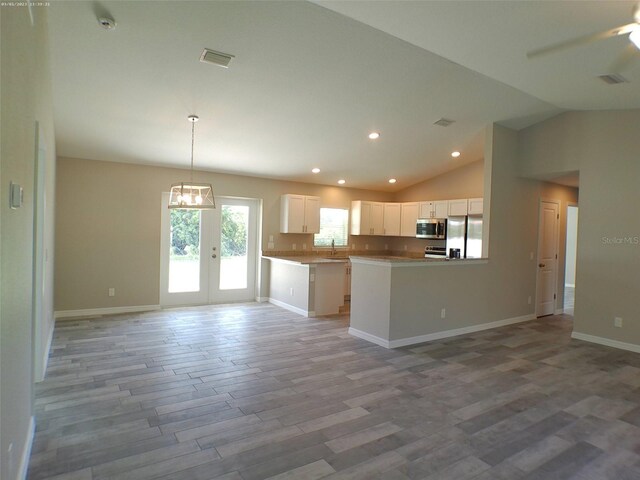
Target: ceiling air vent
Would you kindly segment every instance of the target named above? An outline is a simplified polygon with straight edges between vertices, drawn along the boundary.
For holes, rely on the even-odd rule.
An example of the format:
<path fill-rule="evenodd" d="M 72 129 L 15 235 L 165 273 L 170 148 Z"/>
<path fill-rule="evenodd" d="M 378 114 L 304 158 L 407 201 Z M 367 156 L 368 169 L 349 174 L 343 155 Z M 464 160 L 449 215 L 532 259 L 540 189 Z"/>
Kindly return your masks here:
<path fill-rule="evenodd" d="M 628 83 L 628 80 L 621 75 L 619 74 L 608 74 L 604 75 L 599 75 L 598 78 L 602 80 L 604 82 L 610 85 L 613 85 L 623 83 Z"/>
<path fill-rule="evenodd" d="M 228 68 L 229 62 L 235 57 L 232 55 L 223 53 L 211 50 L 205 48 L 202 53 L 200 58 L 200 62 L 214 64 L 220 66 L 224 68 Z"/>
<path fill-rule="evenodd" d="M 451 124 L 455 122 L 456 121 L 444 118 L 442 118 L 433 123 L 435 124 L 434 125 L 445 127 L 447 127 L 451 125 Z"/>

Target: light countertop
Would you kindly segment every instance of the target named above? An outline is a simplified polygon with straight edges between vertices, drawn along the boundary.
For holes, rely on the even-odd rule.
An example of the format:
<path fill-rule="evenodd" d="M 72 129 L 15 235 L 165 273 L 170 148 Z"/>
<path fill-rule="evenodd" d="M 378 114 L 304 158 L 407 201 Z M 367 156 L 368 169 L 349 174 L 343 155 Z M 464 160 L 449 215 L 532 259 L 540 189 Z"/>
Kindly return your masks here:
<path fill-rule="evenodd" d="M 349 258 L 345 257 L 332 257 L 304 256 L 276 257 L 264 256 L 262 257 L 274 261 L 280 261 L 297 264 L 304 265 L 308 265 L 345 263 L 349 261 Z"/>

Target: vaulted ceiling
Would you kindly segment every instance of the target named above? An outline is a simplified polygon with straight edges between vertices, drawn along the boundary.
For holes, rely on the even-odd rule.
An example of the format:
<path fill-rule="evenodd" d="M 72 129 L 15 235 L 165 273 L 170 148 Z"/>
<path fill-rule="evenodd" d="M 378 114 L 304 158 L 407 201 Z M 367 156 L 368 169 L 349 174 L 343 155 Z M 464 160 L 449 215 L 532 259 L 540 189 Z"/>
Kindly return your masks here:
<path fill-rule="evenodd" d="M 53 2 L 49 10 L 57 152 L 61 156 L 167 166 L 188 167 L 191 142 L 188 115 L 197 114 L 195 164 L 198 169 L 329 184 L 343 177 L 351 187 L 394 191 L 482 157 L 484 127 L 493 121 L 518 130 L 567 109 L 640 108 L 638 60 L 624 74 L 632 83 L 609 86 L 593 78 L 623 46 L 620 38 L 527 62 L 524 52 L 567 37 L 629 23 L 630 2 L 338 2 L 154 1 Z M 235 55 L 228 69 L 198 62 L 204 47 Z M 118 24 L 110 32 L 98 26 L 98 16 L 111 16 Z M 432 125 L 442 117 L 456 121 L 448 128 Z M 588 3 L 584 12 L 563 4 Z M 366 137 L 373 130 L 381 133 L 375 142 Z M 449 155 L 454 149 L 463 152 L 457 160 Z M 391 176 L 399 180 L 394 186 L 386 182 Z M 313 166 L 322 169 L 316 176 L 311 173 Z M 591 3 L 614 3 L 595 8 Z"/>

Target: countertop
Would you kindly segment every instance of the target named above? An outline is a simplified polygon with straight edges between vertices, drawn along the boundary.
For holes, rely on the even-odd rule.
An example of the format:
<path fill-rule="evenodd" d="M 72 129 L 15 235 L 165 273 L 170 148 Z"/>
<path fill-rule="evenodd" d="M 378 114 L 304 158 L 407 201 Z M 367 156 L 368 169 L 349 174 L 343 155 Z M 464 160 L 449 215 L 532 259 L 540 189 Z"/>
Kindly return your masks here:
<path fill-rule="evenodd" d="M 351 256 L 350 260 L 355 263 L 360 263 L 375 264 L 389 266 L 414 266 L 437 265 L 464 265 L 483 264 L 488 263 L 488 258 L 468 259 L 451 259 L 429 258 L 412 258 L 399 256 L 385 255 L 376 255 L 374 256 Z"/>
<path fill-rule="evenodd" d="M 306 256 L 264 256 L 262 257 L 274 261 L 279 261 L 303 265 L 308 265 L 345 263 L 351 260 L 357 262 L 401 266 L 415 266 L 439 264 L 444 265 L 464 265 L 488 263 L 488 259 L 484 258 L 476 259 L 453 259 L 427 258 L 415 258 L 391 255 L 354 255 L 347 257 L 342 256 L 332 257 Z"/>
<path fill-rule="evenodd" d="M 345 263 L 349 261 L 349 257 L 333 257 L 303 256 L 280 257 L 264 256 L 262 257 L 274 261 L 281 261 L 285 262 L 298 264 L 302 265 L 321 264 L 328 264 Z"/>

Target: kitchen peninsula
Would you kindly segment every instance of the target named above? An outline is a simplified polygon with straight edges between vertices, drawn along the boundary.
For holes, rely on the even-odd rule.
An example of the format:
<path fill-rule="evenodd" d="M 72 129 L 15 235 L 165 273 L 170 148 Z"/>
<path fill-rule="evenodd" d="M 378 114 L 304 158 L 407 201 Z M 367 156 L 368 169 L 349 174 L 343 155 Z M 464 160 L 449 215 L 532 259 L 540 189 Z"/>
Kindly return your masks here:
<path fill-rule="evenodd" d="M 348 258 L 325 258 L 317 256 L 302 256 L 272 257 L 264 256 L 263 258 L 270 261 L 269 278 L 270 291 L 269 298 L 270 302 L 281 307 L 308 317 L 335 314 L 339 312 L 340 307 L 344 305 L 344 290 L 345 266 L 349 260 Z"/>
<path fill-rule="evenodd" d="M 479 318 L 477 311 L 487 311 L 488 298 L 480 293 L 481 288 L 477 288 L 484 279 L 488 269 L 492 268 L 488 259 L 464 259 L 456 260 L 422 259 L 382 256 L 365 257 L 351 256 L 352 270 L 351 293 L 351 317 L 349 333 L 388 348 L 399 347 L 495 327 L 530 319 L 531 315 L 495 321 L 490 318 Z"/>

